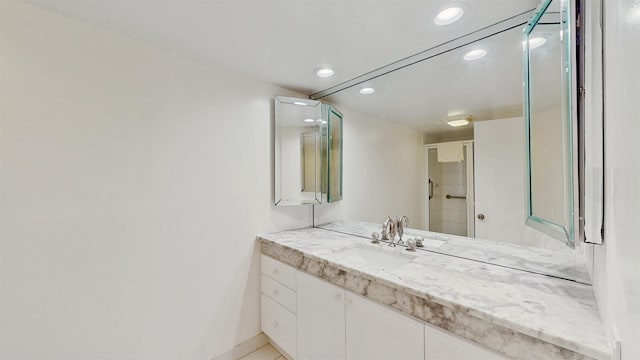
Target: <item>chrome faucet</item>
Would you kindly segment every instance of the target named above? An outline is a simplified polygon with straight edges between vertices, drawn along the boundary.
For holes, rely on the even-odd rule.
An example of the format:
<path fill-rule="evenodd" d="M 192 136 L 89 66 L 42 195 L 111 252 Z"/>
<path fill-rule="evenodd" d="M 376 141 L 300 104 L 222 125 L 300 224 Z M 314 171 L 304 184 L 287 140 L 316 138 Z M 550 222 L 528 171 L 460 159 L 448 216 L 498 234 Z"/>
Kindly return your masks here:
<path fill-rule="evenodd" d="M 408 225 L 409 221 L 408 217 L 404 216 L 400 217 L 400 216 L 396 214 L 396 230 L 398 234 L 399 238 L 398 243 L 400 244 L 404 244 L 404 242 L 402 239 L 404 228 Z"/>
<path fill-rule="evenodd" d="M 382 226 L 383 239 L 385 238 L 384 236 L 386 235 L 388 240 L 390 241 L 389 246 L 391 246 L 395 247 L 396 223 L 389 215 L 386 220 L 384 222 Z"/>

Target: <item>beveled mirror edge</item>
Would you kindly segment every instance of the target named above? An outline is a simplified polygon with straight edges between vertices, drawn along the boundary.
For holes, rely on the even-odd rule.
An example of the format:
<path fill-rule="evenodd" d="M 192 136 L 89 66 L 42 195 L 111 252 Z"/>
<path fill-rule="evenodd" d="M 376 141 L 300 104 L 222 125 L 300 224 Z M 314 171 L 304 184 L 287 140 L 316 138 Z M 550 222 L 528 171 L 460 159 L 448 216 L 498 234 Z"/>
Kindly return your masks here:
<path fill-rule="evenodd" d="M 332 105 L 328 104 L 324 104 L 327 110 L 328 130 L 327 142 L 329 141 L 332 127 L 333 119 L 330 115 L 332 113 L 336 115 L 340 119 L 339 130 L 340 135 L 339 154 L 339 172 L 340 176 L 339 181 L 339 190 L 338 195 L 332 197 L 330 180 L 331 178 L 331 146 L 327 146 L 328 151 L 327 178 L 327 202 L 330 203 L 336 202 L 342 200 L 343 196 L 343 122 L 343 114 Z"/>
<path fill-rule="evenodd" d="M 523 57 L 525 138 L 526 173 L 525 180 L 525 212 L 527 216 L 525 223 L 531 227 L 564 242 L 572 249 L 576 246 L 577 229 L 579 225 L 579 217 L 575 210 L 579 208 L 579 190 L 573 185 L 578 184 L 577 126 L 573 126 L 577 119 L 577 115 L 573 105 L 576 83 L 574 56 L 575 49 L 572 45 L 573 34 L 571 30 L 574 23 L 569 0 L 543 0 L 534 15 L 523 30 Z M 564 157 L 566 175 L 565 190 L 569 209 L 565 210 L 567 226 L 557 224 L 534 215 L 531 183 L 532 179 L 531 169 L 532 165 L 531 154 L 531 102 L 529 85 L 530 81 L 530 50 L 528 45 L 529 36 L 553 1 L 561 1 L 562 47 L 562 56 L 561 63 L 563 67 L 562 83 L 563 87 L 562 95 L 563 123 L 566 135 L 565 140 L 569 145 Z"/>

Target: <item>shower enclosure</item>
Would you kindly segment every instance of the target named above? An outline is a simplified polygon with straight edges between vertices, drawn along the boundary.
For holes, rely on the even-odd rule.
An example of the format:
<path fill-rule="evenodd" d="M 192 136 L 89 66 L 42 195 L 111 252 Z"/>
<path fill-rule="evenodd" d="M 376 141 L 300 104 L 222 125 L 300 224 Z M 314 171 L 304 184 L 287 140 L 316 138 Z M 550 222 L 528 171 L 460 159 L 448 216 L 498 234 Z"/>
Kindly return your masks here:
<path fill-rule="evenodd" d="M 424 222 L 426 230 L 436 232 L 462 236 L 474 237 L 475 224 L 474 220 L 473 151 L 473 141 L 454 142 L 425 145 L 425 216 Z"/>

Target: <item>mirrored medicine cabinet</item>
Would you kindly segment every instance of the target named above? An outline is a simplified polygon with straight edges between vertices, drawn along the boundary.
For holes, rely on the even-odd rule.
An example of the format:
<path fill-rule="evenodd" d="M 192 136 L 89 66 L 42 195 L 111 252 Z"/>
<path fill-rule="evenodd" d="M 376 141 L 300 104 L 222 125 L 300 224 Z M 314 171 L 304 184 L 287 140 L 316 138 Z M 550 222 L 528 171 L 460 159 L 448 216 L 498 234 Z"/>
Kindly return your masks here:
<path fill-rule="evenodd" d="M 275 96 L 275 127 L 274 131 L 275 175 L 275 206 L 331 203 L 342 199 L 342 127 L 343 114 L 330 104 L 324 104 L 319 101 L 281 96 Z"/>

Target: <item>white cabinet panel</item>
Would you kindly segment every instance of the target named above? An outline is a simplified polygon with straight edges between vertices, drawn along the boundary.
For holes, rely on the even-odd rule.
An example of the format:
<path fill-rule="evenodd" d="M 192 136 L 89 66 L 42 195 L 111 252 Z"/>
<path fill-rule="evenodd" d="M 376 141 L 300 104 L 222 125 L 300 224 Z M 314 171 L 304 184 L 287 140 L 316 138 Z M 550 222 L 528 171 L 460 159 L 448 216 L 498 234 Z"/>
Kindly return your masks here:
<path fill-rule="evenodd" d="M 261 298 L 261 327 L 264 333 L 267 335 L 287 353 L 294 357 L 296 356 L 296 316 L 284 307 L 262 293 Z"/>
<path fill-rule="evenodd" d="M 261 253 L 261 273 L 277 281 L 293 290 L 296 290 L 296 276 L 297 270 L 283 263 Z"/>
<path fill-rule="evenodd" d="M 449 333 L 438 328 L 429 325 L 425 325 L 425 347 L 426 355 L 425 360 L 508 360 L 504 356 L 482 347 L 470 341 Z"/>
<path fill-rule="evenodd" d="M 410 360 L 424 360 L 424 324 L 414 319 L 352 293 L 347 292 L 346 317 L 346 360 L 391 360 L 395 359 Z"/>
<path fill-rule="evenodd" d="M 296 292 L 290 289 L 276 281 L 262 274 L 261 279 L 261 285 L 262 293 L 269 297 L 295 314 L 296 312 Z"/>
<path fill-rule="evenodd" d="M 345 307 L 344 302 L 345 290 L 312 276 L 298 272 L 297 279 L 297 311 L 298 339 L 297 360 L 345 360 Z"/>

